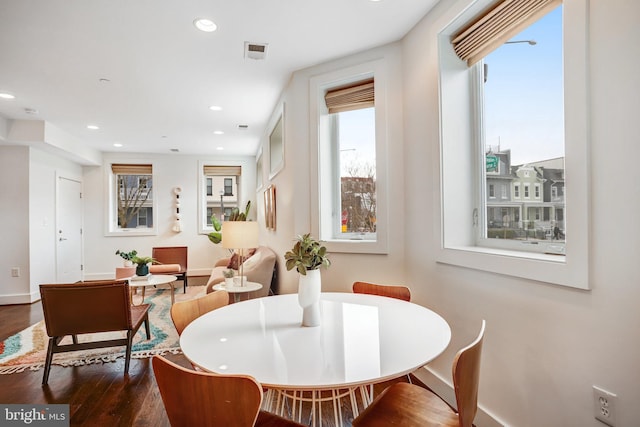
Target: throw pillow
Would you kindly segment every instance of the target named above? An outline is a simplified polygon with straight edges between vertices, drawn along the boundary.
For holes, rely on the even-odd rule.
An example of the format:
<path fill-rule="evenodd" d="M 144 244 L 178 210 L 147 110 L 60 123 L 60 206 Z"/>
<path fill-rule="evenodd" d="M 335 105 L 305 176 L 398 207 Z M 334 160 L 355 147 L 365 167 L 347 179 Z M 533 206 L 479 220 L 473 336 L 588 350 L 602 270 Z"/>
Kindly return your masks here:
<path fill-rule="evenodd" d="M 256 251 L 255 247 L 254 249 L 249 249 L 246 254 L 241 258 L 239 254 L 234 252 L 228 263 L 227 268 L 235 270 L 239 270 L 240 265 L 245 261 L 251 257 Z"/>

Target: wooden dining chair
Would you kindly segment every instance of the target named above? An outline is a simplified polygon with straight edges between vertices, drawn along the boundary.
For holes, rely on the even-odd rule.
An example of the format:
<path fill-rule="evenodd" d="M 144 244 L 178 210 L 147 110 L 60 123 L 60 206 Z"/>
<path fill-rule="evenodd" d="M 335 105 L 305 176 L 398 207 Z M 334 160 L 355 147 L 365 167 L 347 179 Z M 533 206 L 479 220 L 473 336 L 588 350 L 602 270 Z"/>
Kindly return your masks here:
<path fill-rule="evenodd" d="M 107 347 L 126 346 L 124 373 L 128 374 L 133 338 L 144 322 L 147 339 L 151 339 L 148 315 L 150 304 L 131 306 L 129 286 L 127 280 L 106 280 L 65 284 L 41 284 L 40 289 L 43 315 L 49 340 L 44 369 L 43 384 L 47 384 L 53 357 L 56 353 Z M 79 343 L 76 335 L 125 330 L 126 334 L 123 338 L 105 339 Z M 72 344 L 60 344 L 64 336 L 72 336 Z"/>
<path fill-rule="evenodd" d="M 354 293 L 369 294 L 389 297 L 407 301 L 411 301 L 411 293 L 409 287 L 398 285 L 383 285 L 364 282 L 358 282 L 353 283 L 352 289 Z"/>
<path fill-rule="evenodd" d="M 180 336 L 187 325 L 197 318 L 208 312 L 227 305 L 229 301 L 229 295 L 227 291 L 223 290 L 219 290 L 191 300 L 177 302 L 172 305 L 170 313 L 175 327 Z"/>
<path fill-rule="evenodd" d="M 402 383 L 397 383 L 384 390 L 353 422 L 353 427 L 377 427 L 395 425 L 406 427 L 418 427 L 435 425 L 445 427 L 471 427 L 477 411 L 477 403 L 481 354 L 485 328 L 485 321 L 483 320 L 479 335 L 472 343 L 458 352 L 455 357 L 452 371 L 455 397 L 458 410 L 452 408 L 436 394 L 429 390 L 417 385 Z"/>
<path fill-rule="evenodd" d="M 194 426 L 209 427 L 249 427 L 253 426 L 268 427 L 298 427 L 302 425 L 274 414 L 260 410 L 263 394 L 262 386 L 252 377 L 244 375 L 223 375 L 191 370 L 178 365 L 161 356 L 153 356 L 152 363 L 155 377 L 171 426 L 176 427 L 190 427 Z"/>

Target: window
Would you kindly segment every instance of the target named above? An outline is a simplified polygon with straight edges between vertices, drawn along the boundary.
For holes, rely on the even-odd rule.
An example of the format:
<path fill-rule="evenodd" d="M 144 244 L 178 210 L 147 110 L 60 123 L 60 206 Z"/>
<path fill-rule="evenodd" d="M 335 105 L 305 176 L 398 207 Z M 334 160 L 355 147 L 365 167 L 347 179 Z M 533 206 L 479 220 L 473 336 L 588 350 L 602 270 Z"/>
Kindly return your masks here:
<path fill-rule="evenodd" d="M 233 178 L 229 177 L 230 178 L 224 178 L 224 196 L 233 196 Z"/>
<path fill-rule="evenodd" d="M 507 199 L 508 197 L 507 191 L 507 187 L 506 185 L 502 185 L 501 188 L 501 198 L 503 199 Z"/>
<path fill-rule="evenodd" d="M 440 57 L 442 196 L 442 248 L 439 259 L 443 262 L 581 288 L 588 288 L 588 219 L 584 217 L 588 211 L 587 176 L 587 131 L 586 37 L 587 8 L 585 0 L 542 0 L 534 2 L 489 0 L 480 0 L 462 9 L 456 19 L 441 34 L 439 41 Z M 483 194 L 498 177 L 505 182 L 511 182 L 512 198 L 500 201 L 506 214 L 500 221 L 496 204 Z M 571 226 L 566 240 L 552 241 L 545 232 L 560 221 Z M 565 199 L 559 200 L 557 187 L 564 187 L 569 186 L 572 207 L 565 216 Z M 499 158 L 500 171 L 496 171 L 489 157 Z M 460 128 L 461 120 L 474 125 Z"/>
<path fill-rule="evenodd" d="M 311 78 L 312 111 L 316 113 L 312 125 L 318 128 L 316 172 L 318 191 L 317 209 L 312 209 L 312 220 L 320 240 L 333 252 L 386 253 L 387 247 L 386 209 L 383 202 L 386 198 L 385 174 L 380 172 L 386 168 L 386 158 L 377 154 L 385 151 L 386 119 L 384 103 L 384 61 L 381 60 L 324 75 Z"/>
<path fill-rule="evenodd" d="M 126 164 L 111 164 L 109 174 L 110 202 L 109 200 L 108 230 L 107 235 L 113 235 L 125 232 L 132 234 L 155 234 L 154 224 L 155 202 L 153 196 L 153 168 L 151 164 Z"/>
<path fill-rule="evenodd" d="M 495 198 L 495 188 L 494 184 L 489 184 L 489 197 L 491 198 Z"/>
<path fill-rule="evenodd" d="M 228 218 L 233 208 L 240 209 L 239 204 L 238 189 L 240 184 L 241 170 L 241 166 L 231 165 L 209 165 L 201 163 L 200 166 L 202 173 L 200 186 L 201 196 L 199 202 L 199 233 L 209 233 L 213 228 L 211 216 L 215 216 L 222 221 Z"/>
<path fill-rule="evenodd" d="M 211 177 L 207 177 L 206 180 L 206 195 L 209 196 L 213 196 L 213 180 Z"/>

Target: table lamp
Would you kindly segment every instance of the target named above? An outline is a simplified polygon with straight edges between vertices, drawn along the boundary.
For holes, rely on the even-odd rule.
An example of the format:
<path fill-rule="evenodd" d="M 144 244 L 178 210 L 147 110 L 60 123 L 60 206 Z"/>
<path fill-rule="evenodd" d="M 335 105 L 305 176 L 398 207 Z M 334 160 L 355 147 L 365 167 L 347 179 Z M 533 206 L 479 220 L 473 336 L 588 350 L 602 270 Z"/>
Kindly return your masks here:
<path fill-rule="evenodd" d="M 258 236 L 259 232 L 258 223 L 253 221 L 225 221 L 222 225 L 222 247 L 224 248 L 238 250 L 240 251 L 240 286 L 245 286 L 244 273 L 244 249 L 256 248 L 258 245 Z"/>

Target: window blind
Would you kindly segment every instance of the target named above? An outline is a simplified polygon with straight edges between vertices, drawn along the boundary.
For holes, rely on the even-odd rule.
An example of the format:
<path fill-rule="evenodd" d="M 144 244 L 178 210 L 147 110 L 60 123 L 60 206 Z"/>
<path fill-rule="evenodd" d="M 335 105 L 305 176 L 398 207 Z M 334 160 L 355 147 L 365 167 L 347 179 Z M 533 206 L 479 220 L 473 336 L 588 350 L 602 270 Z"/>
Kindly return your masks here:
<path fill-rule="evenodd" d="M 203 173 L 207 176 L 241 176 L 241 166 L 217 166 L 205 165 L 203 168 Z"/>
<path fill-rule="evenodd" d="M 553 9 L 562 3 L 562 0 L 502 0 L 483 13 L 468 26 L 452 37 L 452 44 L 457 56 L 471 66 L 477 62 Z"/>
<path fill-rule="evenodd" d="M 329 113 L 335 113 L 360 109 L 373 107 L 375 98 L 374 85 L 374 79 L 372 78 L 351 85 L 347 87 L 336 88 L 328 91 L 325 96 L 325 100 Z"/>
<path fill-rule="evenodd" d="M 111 164 L 112 174 L 135 175 L 152 175 L 152 165 L 148 164 Z"/>

